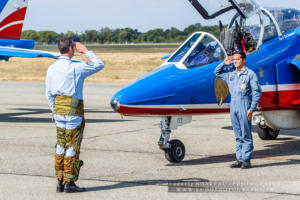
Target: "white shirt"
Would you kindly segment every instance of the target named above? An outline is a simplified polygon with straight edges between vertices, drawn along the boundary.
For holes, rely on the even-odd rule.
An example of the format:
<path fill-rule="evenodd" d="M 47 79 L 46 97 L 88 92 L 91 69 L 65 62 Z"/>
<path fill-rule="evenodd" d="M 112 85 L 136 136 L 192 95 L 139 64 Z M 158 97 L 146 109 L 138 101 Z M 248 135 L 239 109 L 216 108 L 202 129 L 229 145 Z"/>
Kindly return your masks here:
<path fill-rule="evenodd" d="M 104 68 L 104 63 L 91 51 L 87 51 L 86 55 L 92 62 L 73 61 L 68 57 L 64 56 L 60 56 L 57 61 L 48 68 L 46 78 L 46 96 L 50 106 L 50 108 L 53 112 L 54 107 L 55 99 L 55 95 L 64 95 L 77 98 L 83 101 L 83 86 L 85 78 L 99 71 Z"/>

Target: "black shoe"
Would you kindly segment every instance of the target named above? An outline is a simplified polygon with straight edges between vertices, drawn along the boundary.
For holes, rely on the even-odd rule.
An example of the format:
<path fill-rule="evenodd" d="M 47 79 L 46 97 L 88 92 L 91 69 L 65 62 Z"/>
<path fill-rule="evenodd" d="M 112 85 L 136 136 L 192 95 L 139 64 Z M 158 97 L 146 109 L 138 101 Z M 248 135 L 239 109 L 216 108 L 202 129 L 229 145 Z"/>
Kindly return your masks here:
<path fill-rule="evenodd" d="M 244 161 L 242 164 L 241 169 L 245 169 L 252 168 L 250 161 Z"/>
<path fill-rule="evenodd" d="M 77 192 L 83 192 L 87 190 L 84 188 L 79 187 L 73 182 L 75 181 L 70 181 L 72 182 L 65 182 L 64 188 L 64 192 L 68 193 Z"/>
<path fill-rule="evenodd" d="M 230 168 L 240 168 L 242 166 L 242 162 L 237 160 L 238 161 L 235 161 L 232 165 L 231 163 Z"/>
<path fill-rule="evenodd" d="M 57 183 L 58 181 L 56 191 L 58 193 L 65 191 L 64 190 L 63 180 L 61 180 L 57 179 Z"/>

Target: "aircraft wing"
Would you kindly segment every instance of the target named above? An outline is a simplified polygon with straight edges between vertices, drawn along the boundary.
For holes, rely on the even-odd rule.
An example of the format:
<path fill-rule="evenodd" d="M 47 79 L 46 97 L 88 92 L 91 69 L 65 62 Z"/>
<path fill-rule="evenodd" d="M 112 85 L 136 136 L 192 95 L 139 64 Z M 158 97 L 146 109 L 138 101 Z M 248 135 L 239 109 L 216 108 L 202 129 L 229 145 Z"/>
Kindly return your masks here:
<path fill-rule="evenodd" d="M 0 60 L 5 59 L 3 60 L 7 60 L 11 57 L 16 57 L 33 58 L 42 57 L 57 58 L 61 55 L 60 54 L 55 52 L 51 52 L 36 50 L 23 49 L 19 48 L 8 47 L 4 47 L 0 46 Z"/>

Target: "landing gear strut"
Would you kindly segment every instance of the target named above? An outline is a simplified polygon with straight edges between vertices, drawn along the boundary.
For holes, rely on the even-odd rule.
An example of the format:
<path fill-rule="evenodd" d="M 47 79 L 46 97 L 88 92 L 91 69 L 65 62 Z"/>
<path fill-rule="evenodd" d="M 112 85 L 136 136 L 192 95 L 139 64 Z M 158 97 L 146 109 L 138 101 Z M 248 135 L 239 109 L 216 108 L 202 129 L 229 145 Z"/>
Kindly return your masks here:
<path fill-rule="evenodd" d="M 181 119 L 179 124 L 176 123 L 175 127 L 171 125 L 172 117 L 170 116 L 165 116 L 167 117 L 162 117 L 160 125 L 161 133 L 160 140 L 159 138 L 158 144 L 161 150 L 162 149 L 165 153 L 165 157 L 168 161 L 173 163 L 175 162 L 179 162 L 183 160 L 185 155 L 185 149 L 184 145 L 181 141 L 176 139 L 169 141 L 170 136 L 171 132 L 171 129 L 176 129 L 178 125 L 182 125 L 184 122 L 181 117 Z M 178 121 L 179 118 L 176 118 L 178 123 Z"/>

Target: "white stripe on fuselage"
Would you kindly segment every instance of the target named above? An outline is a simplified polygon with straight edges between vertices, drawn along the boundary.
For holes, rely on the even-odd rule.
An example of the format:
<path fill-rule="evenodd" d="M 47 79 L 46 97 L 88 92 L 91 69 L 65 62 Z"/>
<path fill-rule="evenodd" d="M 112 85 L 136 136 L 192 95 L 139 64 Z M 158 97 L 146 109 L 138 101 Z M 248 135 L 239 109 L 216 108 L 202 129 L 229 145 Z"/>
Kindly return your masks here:
<path fill-rule="evenodd" d="M 272 85 L 264 85 L 260 86 L 262 87 L 262 91 L 265 92 L 272 92 L 279 91 L 296 90 L 300 90 L 300 83 L 295 83 L 297 84 L 282 84 L 276 85 L 278 84 Z"/>
<path fill-rule="evenodd" d="M 300 84 L 299 83 L 297 84 L 282 84 L 278 85 L 278 91 L 293 90 L 300 90 Z"/>

